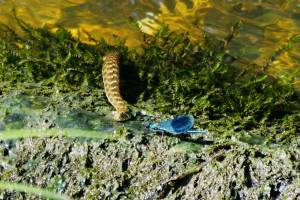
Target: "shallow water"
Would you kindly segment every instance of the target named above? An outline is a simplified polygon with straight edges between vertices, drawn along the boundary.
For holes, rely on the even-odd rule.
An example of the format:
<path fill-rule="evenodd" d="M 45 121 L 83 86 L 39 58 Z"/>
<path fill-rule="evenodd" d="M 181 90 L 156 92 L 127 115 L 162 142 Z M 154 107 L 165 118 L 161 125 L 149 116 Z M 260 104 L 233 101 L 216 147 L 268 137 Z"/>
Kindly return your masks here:
<path fill-rule="evenodd" d="M 149 133 L 149 130 L 141 122 L 133 120 L 126 123 L 119 123 L 112 120 L 107 116 L 104 116 L 94 112 L 91 112 L 80 109 L 64 107 L 63 106 L 51 107 L 51 98 L 39 96 L 31 96 L 20 94 L 16 92 L 6 96 L 0 96 L 0 139 L 13 139 L 34 136 L 57 136 L 62 135 L 72 137 L 104 138 L 116 138 L 116 131 L 124 128 L 128 128 L 136 133 Z"/>
<path fill-rule="evenodd" d="M 300 2 L 296 0 L 221 0 L 153 0 L 149 1 L 143 0 L 134 0 L 124 1 L 116 0 L 69 0 L 65 1 L 49 0 L 25 0 L 21 1 L 11 0 L 0 0 L 0 21 L 13 26 L 15 23 L 12 10 L 15 9 L 17 16 L 29 23 L 36 26 L 47 24 L 51 27 L 63 26 L 69 29 L 74 35 L 78 35 L 79 30 L 80 36 L 84 41 L 89 42 L 85 31 L 97 39 L 103 36 L 111 41 L 115 35 L 127 38 L 127 44 L 130 46 L 138 46 L 142 37 L 141 31 L 151 34 L 163 23 L 168 24 L 172 30 L 190 31 L 191 38 L 196 39 L 201 37 L 204 33 L 211 34 L 220 39 L 224 39 L 227 36 L 231 26 L 240 21 L 242 25 L 236 37 L 230 44 L 230 53 L 241 59 L 241 63 L 246 64 L 253 61 L 262 67 L 270 64 L 268 69 L 270 73 L 282 76 L 291 76 L 296 77 L 295 86 L 300 89 L 300 72 L 297 71 L 300 65 L 300 44 L 295 44 L 294 47 L 285 53 L 278 55 L 274 61 L 269 61 L 274 55 L 275 51 L 287 45 L 288 40 L 294 35 L 300 33 Z M 138 22 L 139 27 L 134 23 L 132 21 Z"/>

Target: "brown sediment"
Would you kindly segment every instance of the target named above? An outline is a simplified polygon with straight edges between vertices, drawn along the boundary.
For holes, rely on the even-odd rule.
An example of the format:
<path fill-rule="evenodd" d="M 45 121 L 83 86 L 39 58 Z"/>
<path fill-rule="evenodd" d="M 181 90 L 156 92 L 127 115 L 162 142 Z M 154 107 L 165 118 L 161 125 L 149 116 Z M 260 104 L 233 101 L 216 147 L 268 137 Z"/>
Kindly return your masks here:
<path fill-rule="evenodd" d="M 120 90 L 119 59 L 119 54 L 116 52 L 111 52 L 106 54 L 104 58 L 104 62 L 102 70 L 103 81 L 104 85 L 105 93 L 108 99 L 108 100 L 113 106 L 116 110 L 115 114 L 114 115 L 114 119 L 117 121 L 123 121 L 127 120 L 131 117 L 129 111 L 127 102 L 123 99 L 121 95 Z"/>

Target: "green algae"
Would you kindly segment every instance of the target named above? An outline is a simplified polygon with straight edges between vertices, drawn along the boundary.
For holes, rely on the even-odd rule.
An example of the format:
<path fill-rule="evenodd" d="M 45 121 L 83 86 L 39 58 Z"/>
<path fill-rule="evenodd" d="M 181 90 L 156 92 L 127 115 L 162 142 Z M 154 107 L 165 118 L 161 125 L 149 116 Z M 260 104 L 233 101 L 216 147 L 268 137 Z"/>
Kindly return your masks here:
<path fill-rule="evenodd" d="M 16 191 L 28 193 L 43 197 L 44 198 L 55 200 L 69 200 L 71 199 L 64 195 L 62 195 L 56 194 L 48 190 L 39 188 L 37 187 L 32 187 L 27 185 L 14 183 L 0 182 L 0 189 L 3 190 L 14 190 Z"/>
<path fill-rule="evenodd" d="M 299 95 L 293 87 L 290 79 L 286 77 L 283 79 L 272 77 L 262 71 L 258 71 L 255 67 L 251 65 L 245 68 L 238 68 L 231 64 L 232 58 L 224 51 L 222 43 L 212 44 L 211 49 L 202 44 L 189 42 L 188 36 L 171 33 L 166 30 L 162 30 L 155 37 L 148 39 L 148 43 L 144 45 L 144 54 L 139 66 L 142 66 L 142 80 L 147 81 L 144 101 L 148 99 L 155 105 L 154 109 L 166 113 L 178 114 L 179 113 L 191 113 L 198 117 L 206 118 L 210 120 L 208 123 L 215 127 L 219 121 L 227 122 L 222 124 L 224 131 L 228 130 L 226 126 L 232 130 L 234 125 L 247 130 L 263 126 L 271 126 L 277 123 L 286 123 L 288 116 L 295 119 L 299 114 Z M 297 123 L 299 118 L 292 123 L 290 128 L 299 130 Z"/>
<path fill-rule="evenodd" d="M 5 131 L 1 131 L 0 138 L 0 140 L 9 140 L 25 138 L 32 137 L 48 137 L 53 136 L 51 137 L 60 136 L 78 138 L 82 138 L 101 139 L 105 139 L 116 140 L 119 138 L 118 134 L 102 132 L 98 131 L 86 130 L 74 129 L 76 128 L 72 129 L 48 129 L 44 130 L 38 129 L 9 129 Z"/>

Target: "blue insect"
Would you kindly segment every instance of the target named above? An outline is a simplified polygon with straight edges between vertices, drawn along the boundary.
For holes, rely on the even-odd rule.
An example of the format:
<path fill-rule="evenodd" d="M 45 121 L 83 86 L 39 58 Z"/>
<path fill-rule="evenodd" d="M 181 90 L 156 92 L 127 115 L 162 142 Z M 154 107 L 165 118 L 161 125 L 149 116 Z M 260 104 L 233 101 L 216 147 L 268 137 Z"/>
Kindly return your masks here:
<path fill-rule="evenodd" d="M 184 133 L 191 134 L 205 134 L 209 132 L 206 130 L 198 130 L 192 129 L 194 125 L 194 120 L 193 116 L 189 115 L 182 115 L 172 119 L 171 119 L 156 123 L 150 123 L 149 126 L 150 129 L 157 131 L 167 132 L 175 135 L 186 134 Z"/>

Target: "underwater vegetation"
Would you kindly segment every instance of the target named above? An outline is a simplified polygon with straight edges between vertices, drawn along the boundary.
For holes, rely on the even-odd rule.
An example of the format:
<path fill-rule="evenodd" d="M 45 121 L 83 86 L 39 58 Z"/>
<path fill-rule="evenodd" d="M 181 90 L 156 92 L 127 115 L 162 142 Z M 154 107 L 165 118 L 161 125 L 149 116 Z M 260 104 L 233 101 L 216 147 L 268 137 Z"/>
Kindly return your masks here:
<path fill-rule="evenodd" d="M 145 35 L 143 44 L 139 50 L 127 49 L 122 38 L 116 38 L 115 44 L 109 44 L 103 39 L 99 41 L 90 38 L 96 45 L 90 45 L 82 43 L 71 35 L 68 31 L 62 28 L 53 33 L 47 27 L 39 28 L 33 28 L 18 19 L 23 34 L 18 34 L 5 25 L 0 26 L 0 77 L 3 94 L 23 84 L 38 84 L 41 89 L 26 90 L 33 94 L 48 95 L 52 93 L 78 91 L 88 87 L 92 92 L 99 89 L 103 90 L 101 67 L 103 63 L 103 57 L 107 51 L 116 50 L 121 54 L 121 91 L 128 102 L 140 109 L 172 115 L 183 113 L 189 113 L 195 116 L 197 124 L 222 133 L 228 130 L 250 130 L 260 128 L 260 134 L 267 136 L 269 141 L 286 143 L 299 133 L 299 115 L 300 111 L 299 94 L 293 87 L 291 76 L 274 77 L 267 74 L 262 67 L 251 64 L 247 67 L 240 68 L 232 64 L 236 59 L 226 53 L 226 46 L 234 37 L 234 29 L 223 42 L 206 37 L 198 42 L 190 41 L 188 33 L 184 34 L 169 31 L 166 25 L 153 36 Z M 299 42 L 298 36 L 293 42 Z M 269 127 L 274 129 L 263 130 Z"/>
<path fill-rule="evenodd" d="M 89 36 L 94 45 L 82 43 L 63 28 L 58 28 L 56 32 L 51 32 L 47 27 L 33 28 L 22 21 L 18 20 L 22 32 L 18 33 L 5 25 L 0 25 L 0 133 L 12 134 L 11 138 L 6 135 L 0 136 L 0 176 L 4 186 L 0 188 L 5 189 L 9 187 L 6 183 L 18 182 L 22 185 L 12 185 L 20 193 L 8 191 L 0 193 L 0 197 L 20 199 L 33 196 L 24 194 L 24 183 L 37 186 L 27 188 L 32 195 L 37 193 L 37 187 L 46 188 L 43 192 L 44 196 L 56 196 L 47 190 L 64 194 L 76 199 L 119 198 L 159 199 L 164 198 L 184 199 L 199 198 L 209 199 L 214 198 L 220 199 L 296 198 L 299 184 L 299 125 L 300 117 L 299 92 L 293 88 L 292 77 L 273 77 L 266 73 L 262 66 L 252 65 L 241 68 L 234 64 L 236 59 L 227 53 L 227 44 L 234 39 L 234 28 L 222 42 L 205 36 L 197 41 L 190 41 L 188 33 L 183 34 L 171 31 L 165 26 L 152 36 L 144 34 L 144 41 L 139 49 L 128 49 L 123 38 L 116 38 L 114 43 L 110 44 L 103 39 L 98 41 Z M 166 119 L 172 115 L 190 114 L 194 116 L 196 128 L 207 129 L 210 133 L 199 136 L 176 137 L 168 135 L 164 136 L 153 134 L 139 134 L 133 129 L 121 127 L 112 135 L 101 135 L 97 128 L 106 125 L 99 122 L 111 107 L 105 98 L 101 71 L 104 55 L 111 50 L 119 51 L 121 70 L 121 95 L 136 109 L 142 109 L 149 113 Z M 58 135 L 55 128 L 60 127 L 67 128 Z M 81 138 L 84 134 L 90 139 L 85 140 Z M 41 131 L 31 132 L 32 127 Z M 294 42 L 299 42 L 296 36 Z"/>

